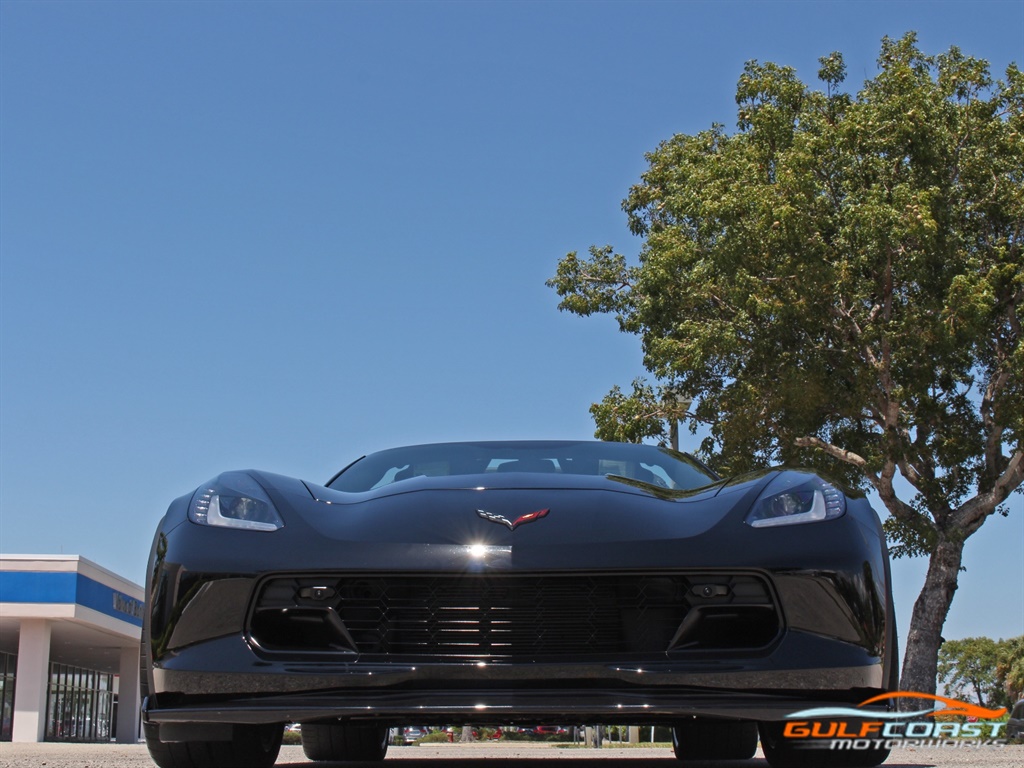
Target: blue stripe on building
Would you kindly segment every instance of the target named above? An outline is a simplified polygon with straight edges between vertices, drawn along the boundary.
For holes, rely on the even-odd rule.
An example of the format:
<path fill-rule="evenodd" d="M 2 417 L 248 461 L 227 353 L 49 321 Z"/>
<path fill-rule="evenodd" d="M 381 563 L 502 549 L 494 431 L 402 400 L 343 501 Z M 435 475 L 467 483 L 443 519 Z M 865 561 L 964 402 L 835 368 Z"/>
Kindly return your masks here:
<path fill-rule="evenodd" d="M 78 573 L 62 572 L 0 571 L 0 602 L 17 603 L 75 603 L 128 623 L 141 627 L 143 606 L 142 601 Z"/>

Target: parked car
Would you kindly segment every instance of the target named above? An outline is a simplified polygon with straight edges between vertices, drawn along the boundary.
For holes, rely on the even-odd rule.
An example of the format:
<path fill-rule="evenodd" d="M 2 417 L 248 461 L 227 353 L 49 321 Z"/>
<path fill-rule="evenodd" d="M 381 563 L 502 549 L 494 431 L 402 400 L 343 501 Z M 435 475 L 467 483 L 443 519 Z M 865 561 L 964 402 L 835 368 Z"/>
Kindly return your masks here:
<path fill-rule="evenodd" d="M 148 750 L 161 768 L 269 768 L 277 756 L 284 722 L 300 721 L 304 753 L 312 760 L 379 760 L 387 749 L 388 728 L 409 723 L 577 722 L 672 725 L 677 756 L 687 759 L 750 758 L 760 733 L 769 763 L 784 764 L 801 756 L 780 734 L 785 715 L 809 707 L 847 707 L 896 689 L 898 659 L 887 550 L 878 518 L 864 497 L 811 470 L 775 469 L 723 479 L 692 457 L 656 446 L 600 442 L 546 441 L 431 444 L 380 451 L 353 462 L 324 485 L 254 470 L 226 472 L 173 502 L 157 528 L 149 562 L 143 636 L 143 722 Z M 875 765 L 888 751 L 875 748 L 851 755 L 846 765 Z"/>
<path fill-rule="evenodd" d="M 426 728 L 416 727 L 404 727 L 402 730 L 402 737 L 405 744 L 413 744 L 425 736 L 428 732 Z"/>
<path fill-rule="evenodd" d="M 1024 700 L 1020 700 L 1013 706 L 1008 719 L 1005 730 L 1005 735 L 1008 740 L 1024 740 Z"/>

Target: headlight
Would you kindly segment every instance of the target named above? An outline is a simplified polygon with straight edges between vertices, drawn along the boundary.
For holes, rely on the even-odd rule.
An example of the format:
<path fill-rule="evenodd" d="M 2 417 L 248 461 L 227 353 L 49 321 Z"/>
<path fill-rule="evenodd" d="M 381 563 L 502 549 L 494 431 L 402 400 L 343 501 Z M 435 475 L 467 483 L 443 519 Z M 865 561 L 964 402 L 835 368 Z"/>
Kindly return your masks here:
<path fill-rule="evenodd" d="M 844 494 L 834 486 L 814 475 L 802 472 L 790 471 L 781 474 L 771 481 L 755 502 L 745 521 L 754 528 L 781 526 L 817 522 L 836 518 L 844 514 L 846 505 Z"/>
<path fill-rule="evenodd" d="M 191 521 L 198 524 L 261 531 L 274 531 L 283 527 L 283 522 L 266 493 L 254 479 L 244 472 L 228 472 L 222 474 L 199 489 L 194 496 L 190 505 L 188 515 Z"/>

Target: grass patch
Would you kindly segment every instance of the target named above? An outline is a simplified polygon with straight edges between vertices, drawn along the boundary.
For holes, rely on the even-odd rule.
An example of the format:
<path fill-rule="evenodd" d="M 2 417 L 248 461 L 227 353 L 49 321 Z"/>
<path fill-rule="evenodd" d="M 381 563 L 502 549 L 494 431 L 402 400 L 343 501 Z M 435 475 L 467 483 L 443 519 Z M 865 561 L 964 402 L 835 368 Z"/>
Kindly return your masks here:
<path fill-rule="evenodd" d="M 433 731 L 415 741 L 415 745 L 424 744 L 445 743 L 449 743 L 449 734 L 444 731 Z"/>

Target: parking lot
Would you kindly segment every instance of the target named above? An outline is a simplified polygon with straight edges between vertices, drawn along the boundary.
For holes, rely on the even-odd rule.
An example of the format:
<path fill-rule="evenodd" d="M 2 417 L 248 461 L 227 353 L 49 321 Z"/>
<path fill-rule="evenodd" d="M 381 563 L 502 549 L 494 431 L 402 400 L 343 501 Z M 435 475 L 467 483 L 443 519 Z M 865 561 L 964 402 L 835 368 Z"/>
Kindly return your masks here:
<path fill-rule="evenodd" d="M 556 746 L 552 743 L 520 743 L 454 744 L 427 745 L 391 748 L 387 757 L 388 762 L 402 762 L 402 768 L 436 768 L 439 760 L 459 768 L 484 768 L 486 759 L 486 768 L 539 768 L 553 761 L 560 761 L 560 768 L 584 768 L 596 762 L 614 761 L 614 765 L 623 768 L 649 768 L 651 759 L 679 766 L 670 749 L 643 747 L 624 749 L 610 746 L 599 750 Z M 2 743 L 0 747 L 0 768 L 153 768 L 144 745 L 69 744 L 44 743 Z M 885 765 L 889 768 L 958 768 L 975 767 L 1024 768 L 1024 746 L 1014 745 L 1000 748 L 962 749 L 909 748 L 894 751 Z M 305 759 L 300 746 L 284 746 L 277 762 L 278 768 L 311 768 L 317 764 Z M 767 763 L 759 756 L 747 761 L 719 761 L 712 763 L 687 762 L 688 768 L 767 768 Z"/>

